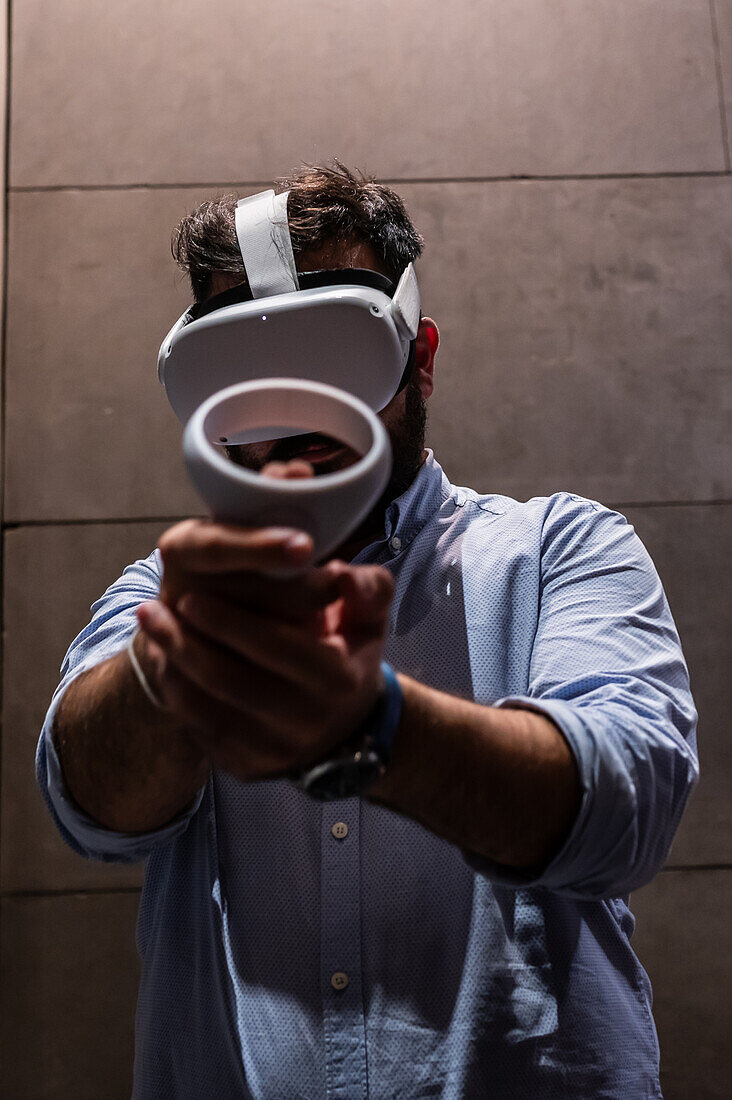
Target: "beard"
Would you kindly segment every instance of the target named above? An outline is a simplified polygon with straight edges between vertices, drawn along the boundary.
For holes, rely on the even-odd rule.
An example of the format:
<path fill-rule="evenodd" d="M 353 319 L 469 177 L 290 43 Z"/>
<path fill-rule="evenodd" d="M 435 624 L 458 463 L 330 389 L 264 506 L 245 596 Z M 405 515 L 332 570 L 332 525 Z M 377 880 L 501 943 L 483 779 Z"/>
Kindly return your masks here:
<path fill-rule="evenodd" d="M 412 484 L 422 466 L 427 418 L 427 404 L 422 396 L 416 376 L 414 374 L 406 387 L 404 412 L 397 430 L 387 429 L 392 449 L 392 469 L 387 486 L 355 534 L 362 531 L 366 532 L 376 529 L 383 530 L 385 513 L 389 505 L 404 493 Z"/>
<path fill-rule="evenodd" d="M 404 412 L 395 427 L 385 423 L 392 450 L 392 468 L 388 483 L 374 506 L 350 538 L 383 529 L 385 513 L 388 506 L 410 487 L 422 466 L 427 419 L 427 404 L 422 395 L 415 371 L 405 390 Z M 307 454 L 302 454 L 303 447 L 310 441 L 339 442 L 323 433 L 308 434 L 257 444 L 245 444 L 223 448 L 230 460 L 243 467 L 258 472 L 270 461 L 287 461 L 297 456 L 307 461 Z M 362 457 L 349 448 L 347 454 L 335 456 L 333 460 L 317 463 L 316 476 L 337 471 L 355 463 Z"/>

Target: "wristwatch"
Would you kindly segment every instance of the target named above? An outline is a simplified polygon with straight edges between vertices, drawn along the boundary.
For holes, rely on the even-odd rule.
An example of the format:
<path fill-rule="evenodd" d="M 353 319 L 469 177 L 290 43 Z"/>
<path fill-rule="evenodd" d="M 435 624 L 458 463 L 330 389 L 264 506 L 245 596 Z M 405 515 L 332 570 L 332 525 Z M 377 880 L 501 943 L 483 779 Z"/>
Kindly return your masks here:
<path fill-rule="evenodd" d="M 290 781 L 300 790 L 321 801 L 332 801 L 362 794 L 383 774 L 390 759 L 403 705 L 403 694 L 394 670 L 388 663 L 381 662 L 384 685 L 373 710 L 351 738 L 341 746 L 335 756 L 303 772 Z"/>

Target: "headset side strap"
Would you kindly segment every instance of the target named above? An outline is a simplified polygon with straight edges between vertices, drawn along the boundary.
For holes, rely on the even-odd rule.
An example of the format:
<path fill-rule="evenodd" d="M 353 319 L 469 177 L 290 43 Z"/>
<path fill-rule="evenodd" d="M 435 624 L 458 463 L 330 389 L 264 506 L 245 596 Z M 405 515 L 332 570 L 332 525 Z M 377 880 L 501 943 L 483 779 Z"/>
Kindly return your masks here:
<path fill-rule="evenodd" d="M 413 265 L 411 262 L 402 274 L 392 300 L 391 310 L 393 319 L 401 335 L 407 339 L 414 339 L 418 332 L 420 320 L 420 294 Z"/>
<path fill-rule="evenodd" d="M 169 347 L 177 334 L 190 320 L 190 306 L 179 318 L 172 327 L 164 339 L 160 347 L 158 355 L 157 366 L 158 379 L 165 387 L 164 367 Z"/>
<path fill-rule="evenodd" d="M 237 237 L 252 295 L 257 298 L 295 291 L 299 289 L 294 258 L 287 217 L 287 192 L 277 194 L 271 189 L 238 201 L 235 213 L 235 224 Z"/>

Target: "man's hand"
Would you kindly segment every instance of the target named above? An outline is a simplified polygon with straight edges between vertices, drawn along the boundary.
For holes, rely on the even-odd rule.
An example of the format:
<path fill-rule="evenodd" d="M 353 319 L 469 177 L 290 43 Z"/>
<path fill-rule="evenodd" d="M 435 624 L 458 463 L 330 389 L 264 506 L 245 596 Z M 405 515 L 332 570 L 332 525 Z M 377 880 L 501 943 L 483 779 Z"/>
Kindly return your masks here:
<path fill-rule="evenodd" d="M 312 541 L 303 549 L 285 550 L 286 533 L 189 520 L 167 531 L 159 543 L 165 571 L 160 599 L 139 606 L 137 614 L 159 696 L 216 765 L 245 781 L 287 776 L 323 760 L 356 729 L 372 708 L 381 686 L 380 665 L 393 591 L 393 578 L 380 566 L 354 566 L 335 560 L 286 580 L 263 575 L 260 570 L 297 562 L 305 568 Z M 292 463 L 295 472 L 272 470 L 271 476 L 309 476 Z"/>

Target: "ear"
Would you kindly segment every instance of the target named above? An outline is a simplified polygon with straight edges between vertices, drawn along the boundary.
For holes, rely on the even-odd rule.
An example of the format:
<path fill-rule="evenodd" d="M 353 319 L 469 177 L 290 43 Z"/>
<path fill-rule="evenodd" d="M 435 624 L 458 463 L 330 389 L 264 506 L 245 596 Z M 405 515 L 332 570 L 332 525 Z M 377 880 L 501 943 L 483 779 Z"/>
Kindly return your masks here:
<path fill-rule="evenodd" d="M 426 401 L 431 395 L 434 388 L 434 360 L 438 349 L 440 337 L 436 323 L 430 317 L 422 317 L 420 323 L 416 339 L 416 351 L 415 368 L 418 374 L 422 396 Z"/>

